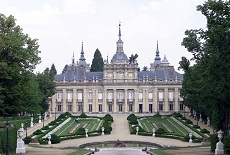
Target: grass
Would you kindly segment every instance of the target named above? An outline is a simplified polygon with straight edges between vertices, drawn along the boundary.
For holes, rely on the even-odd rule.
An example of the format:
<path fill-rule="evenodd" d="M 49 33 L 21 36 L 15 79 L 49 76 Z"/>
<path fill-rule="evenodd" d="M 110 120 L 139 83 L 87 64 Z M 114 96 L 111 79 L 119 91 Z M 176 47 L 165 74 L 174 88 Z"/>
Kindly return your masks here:
<path fill-rule="evenodd" d="M 67 155 L 83 155 L 92 151 L 87 149 L 81 148 L 77 149 L 76 151 L 69 154 Z"/>
<path fill-rule="evenodd" d="M 146 132 L 152 132 L 153 127 L 152 124 L 153 123 L 159 128 L 163 128 L 166 132 L 176 135 L 184 136 L 188 134 L 189 134 L 189 132 L 179 125 L 169 117 L 165 116 L 167 117 L 160 118 L 146 117 L 146 119 L 140 119 L 140 122 L 143 128 Z M 166 127 L 162 124 L 164 123 L 167 127 Z"/>

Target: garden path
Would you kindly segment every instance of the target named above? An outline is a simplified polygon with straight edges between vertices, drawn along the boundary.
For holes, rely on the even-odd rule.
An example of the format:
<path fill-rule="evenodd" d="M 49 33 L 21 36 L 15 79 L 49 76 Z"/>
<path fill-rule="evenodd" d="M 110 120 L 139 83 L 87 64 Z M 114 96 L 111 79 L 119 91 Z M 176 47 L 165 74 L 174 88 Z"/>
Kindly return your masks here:
<path fill-rule="evenodd" d="M 112 115 L 113 117 L 114 122 L 112 124 L 112 130 L 111 135 L 116 135 L 119 140 L 119 137 L 123 137 L 129 135 L 130 135 L 129 126 L 127 119 L 128 115 L 129 114 L 114 114 Z"/>

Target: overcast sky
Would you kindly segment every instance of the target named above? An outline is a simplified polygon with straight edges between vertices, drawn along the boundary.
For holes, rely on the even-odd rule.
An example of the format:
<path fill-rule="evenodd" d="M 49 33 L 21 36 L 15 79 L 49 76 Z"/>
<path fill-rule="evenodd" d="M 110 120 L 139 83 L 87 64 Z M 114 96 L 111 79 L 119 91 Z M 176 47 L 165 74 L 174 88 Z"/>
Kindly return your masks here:
<path fill-rule="evenodd" d="M 120 20 L 121 22 L 121 37 L 124 43 L 124 51 L 128 57 L 132 54 L 138 54 L 137 60 L 141 69 L 145 66 L 150 67 L 150 63 L 154 62 L 157 41 L 158 39 L 160 55 L 162 59 L 166 56 L 171 65 L 174 65 L 177 71 L 179 60 L 180 62 L 182 56 L 186 56 L 187 58 L 191 58 L 191 54 L 180 44 L 185 36 L 184 33 L 186 29 L 197 29 L 206 27 L 206 19 L 200 12 L 196 11 L 196 6 L 205 2 L 203 0 L 0 0 L 0 12 L 8 16 L 11 14 L 17 19 L 17 24 L 23 28 L 23 32 L 27 34 L 33 39 L 37 38 L 41 53 L 40 56 L 42 60 L 41 64 L 37 66 L 36 71 L 42 72 L 46 67 L 50 68 L 53 62 L 59 74 L 66 64 L 71 64 L 73 53 L 74 52 L 76 62 L 80 58 L 81 46 L 83 40 L 86 62 L 91 64 L 95 50 L 99 48 L 104 60 L 108 54 L 109 62 L 116 51 L 116 42 L 118 39 L 118 26 Z"/>

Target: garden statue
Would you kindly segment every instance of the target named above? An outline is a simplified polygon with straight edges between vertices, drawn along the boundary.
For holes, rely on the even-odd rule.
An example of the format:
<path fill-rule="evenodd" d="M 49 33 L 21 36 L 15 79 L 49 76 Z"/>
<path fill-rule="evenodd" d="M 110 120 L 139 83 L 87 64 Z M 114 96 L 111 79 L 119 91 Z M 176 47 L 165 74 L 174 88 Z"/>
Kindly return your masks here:
<path fill-rule="evenodd" d="M 224 154 L 224 145 L 221 141 L 221 140 L 223 136 L 223 131 L 221 130 L 217 132 L 219 140 L 219 141 L 216 145 L 215 153 L 216 155 L 220 154 Z"/>
<path fill-rule="evenodd" d="M 104 135 L 104 129 L 106 128 L 102 127 L 102 135 Z"/>
<path fill-rule="evenodd" d="M 51 135 L 49 134 L 47 138 L 48 138 L 48 143 L 50 146 L 51 143 L 50 138 L 51 140 Z"/>
<path fill-rule="evenodd" d="M 31 127 L 33 127 L 33 117 L 31 117 Z"/>
<path fill-rule="evenodd" d="M 37 123 L 41 123 L 41 116 L 39 116 L 39 122 Z"/>
<path fill-rule="evenodd" d="M 24 134 L 24 131 L 23 126 L 24 126 L 22 122 L 21 126 L 22 127 L 18 129 L 17 134 L 18 140 L 17 138 L 17 143 L 16 154 L 19 154 L 26 153 L 26 149 L 24 144 L 24 140 L 23 142 L 22 138 Z"/>

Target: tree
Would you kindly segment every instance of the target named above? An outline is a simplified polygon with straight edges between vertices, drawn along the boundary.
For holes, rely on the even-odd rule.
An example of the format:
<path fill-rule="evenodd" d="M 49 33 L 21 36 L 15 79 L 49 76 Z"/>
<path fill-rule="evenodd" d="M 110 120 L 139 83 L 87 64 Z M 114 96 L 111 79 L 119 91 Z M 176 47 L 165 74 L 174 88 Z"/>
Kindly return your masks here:
<path fill-rule="evenodd" d="M 223 129 L 225 135 L 229 134 L 228 133 L 229 120 L 230 104 L 230 96 L 229 92 L 230 88 L 230 72 L 228 72 L 230 65 L 230 19 L 230 1 L 226 1 L 220 0 L 217 1 L 213 0 L 209 0 L 202 5 L 197 6 L 197 10 L 202 12 L 202 14 L 206 16 L 207 22 L 207 30 L 200 29 L 198 30 L 188 30 L 184 33 L 188 36 L 183 39 L 182 45 L 186 47 L 188 51 L 192 53 L 194 57 L 193 58 L 196 63 L 194 66 L 190 66 L 185 73 L 183 82 L 182 87 L 182 95 L 183 95 L 185 104 L 189 105 L 194 108 L 194 110 L 202 112 L 207 116 L 211 117 L 211 122 L 215 130 Z M 183 69 L 183 65 L 180 64 Z"/>
<path fill-rule="evenodd" d="M 39 89 L 41 93 L 41 100 L 40 104 L 41 108 L 41 112 L 42 114 L 46 111 L 47 111 L 49 107 L 48 103 L 49 97 L 50 97 L 55 94 L 55 83 L 53 81 L 54 77 L 53 76 L 53 72 L 50 71 L 49 68 L 46 68 L 43 73 L 38 73 L 37 76 L 37 80 L 39 87 Z"/>
<path fill-rule="evenodd" d="M 129 62 L 130 64 L 135 63 L 136 63 L 136 60 L 138 56 L 136 53 L 135 55 L 131 54 L 131 56 L 129 58 Z"/>
<path fill-rule="evenodd" d="M 144 66 L 142 71 L 148 71 L 148 67 L 146 66 Z"/>
<path fill-rule="evenodd" d="M 24 91 L 29 91 L 20 88 L 25 88 L 29 83 L 31 79 L 31 74 L 35 68 L 36 65 L 40 63 L 40 57 L 37 55 L 41 52 L 38 50 L 39 46 L 37 43 L 37 39 L 31 39 L 28 34 L 24 34 L 21 27 L 16 24 L 14 17 L 11 15 L 8 17 L 0 13 L 0 95 L 0 115 L 15 115 L 20 112 L 26 109 L 24 106 L 23 102 L 25 98 L 23 97 Z"/>
<path fill-rule="evenodd" d="M 52 64 L 50 71 L 51 75 L 54 76 L 58 73 L 57 72 L 56 68 L 54 64 Z"/>
<path fill-rule="evenodd" d="M 104 64 L 102 56 L 99 50 L 100 49 L 96 49 L 95 53 L 94 54 L 94 58 L 93 58 L 91 67 L 90 72 L 102 72 L 103 70 Z"/>

